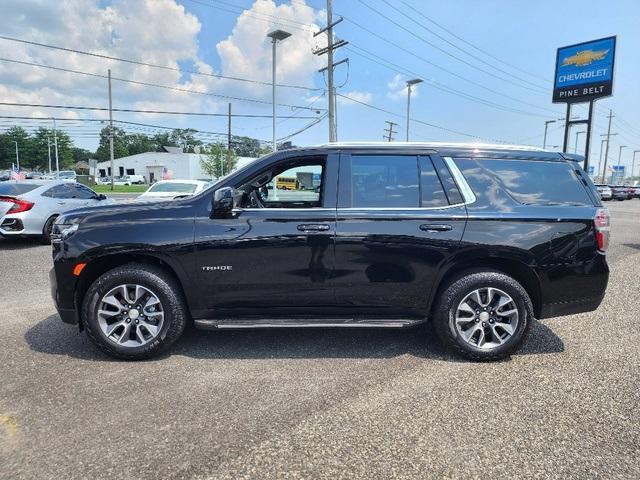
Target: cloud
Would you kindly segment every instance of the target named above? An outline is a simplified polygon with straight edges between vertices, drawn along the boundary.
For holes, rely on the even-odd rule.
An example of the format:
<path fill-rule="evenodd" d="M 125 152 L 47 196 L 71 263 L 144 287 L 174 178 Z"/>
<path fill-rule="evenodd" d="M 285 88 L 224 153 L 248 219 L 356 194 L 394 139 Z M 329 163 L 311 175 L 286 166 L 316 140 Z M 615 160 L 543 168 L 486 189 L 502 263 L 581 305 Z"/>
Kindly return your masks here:
<path fill-rule="evenodd" d="M 3 35 L 176 68 L 184 66 L 202 73 L 216 73 L 271 82 L 271 45 L 265 34 L 275 28 L 290 30 L 293 35 L 278 46 L 278 82 L 313 87 L 315 73 L 327 59 L 310 54 L 313 47 L 322 46 L 322 38 L 315 39 L 312 34 L 321 13 L 298 0 L 291 4 L 277 5 L 271 0 L 259 0 L 238 17 L 230 35 L 217 45 L 221 67 L 219 73 L 200 56 L 199 36 L 202 23 L 175 0 L 66 0 L 62 3 L 45 0 L 4 0 L 3 8 Z M 112 70 L 114 108 L 123 108 L 226 113 L 227 99 L 122 82 L 119 78 L 229 96 L 258 98 L 267 101 L 271 99 L 271 87 L 108 60 L 74 53 L 0 40 L 0 56 L 13 59 L 102 75 Z M 0 101 L 40 104 L 107 106 L 107 79 L 0 61 Z M 56 116 L 68 118 L 106 118 L 107 112 L 4 107 L 3 115 L 43 117 Z M 116 118 L 156 122 L 179 127 L 196 119 L 174 116 L 117 114 Z M 318 93 L 280 88 L 279 102 L 303 104 Z M 260 104 L 234 102 L 234 109 L 257 113 Z M 287 26 L 280 24 L 285 20 L 292 23 Z"/>
<path fill-rule="evenodd" d="M 337 98 L 340 105 L 350 106 L 357 105 L 356 100 L 357 101 L 367 103 L 371 103 L 373 99 L 373 93 L 364 91 L 353 90 L 353 91 L 343 93 L 343 95 L 347 96 L 354 100 L 354 101 L 341 97 Z"/>
<path fill-rule="evenodd" d="M 407 95 L 407 88 L 406 84 L 407 78 L 406 76 L 400 74 L 396 74 L 387 84 L 388 90 L 387 97 L 393 100 L 406 99 Z M 418 96 L 418 91 L 419 89 L 417 85 L 413 85 L 411 92 L 412 98 Z"/>
<path fill-rule="evenodd" d="M 266 35 L 277 28 L 291 33 L 291 37 L 277 43 L 277 83 L 314 87 L 314 74 L 326 63 L 326 57 L 320 57 L 311 54 L 314 47 L 324 47 L 326 43 L 322 36 L 313 37 L 313 32 L 319 30 L 316 21 L 320 13 L 309 6 L 302 0 L 287 4 L 276 5 L 273 0 L 257 0 L 250 9 L 244 10 L 237 20 L 232 32 L 227 38 L 216 45 L 224 75 L 255 79 L 259 81 L 272 82 L 272 41 Z M 269 86 L 247 85 L 243 88 L 248 92 L 266 99 L 270 98 L 271 90 Z M 301 92 L 282 88 L 279 94 L 281 99 L 299 97 Z"/>

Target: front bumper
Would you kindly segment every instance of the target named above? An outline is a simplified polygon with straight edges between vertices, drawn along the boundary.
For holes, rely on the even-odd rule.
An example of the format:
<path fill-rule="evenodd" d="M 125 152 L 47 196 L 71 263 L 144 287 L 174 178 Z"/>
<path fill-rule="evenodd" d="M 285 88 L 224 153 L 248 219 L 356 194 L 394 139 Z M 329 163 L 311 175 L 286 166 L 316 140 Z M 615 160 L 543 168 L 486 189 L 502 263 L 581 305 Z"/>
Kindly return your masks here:
<path fill-rule="evenodd" d="M 52 268 L 49 273 L 51 294 L 55 307 L 64 323 L 73 324 L 78 324 L 79 320 L 78 313 L 76 308 L 68 308 L 70 307 L 64 303 L 62 296 L 62 292 L 58 289 L 58 285 L 55 268 Z"/>

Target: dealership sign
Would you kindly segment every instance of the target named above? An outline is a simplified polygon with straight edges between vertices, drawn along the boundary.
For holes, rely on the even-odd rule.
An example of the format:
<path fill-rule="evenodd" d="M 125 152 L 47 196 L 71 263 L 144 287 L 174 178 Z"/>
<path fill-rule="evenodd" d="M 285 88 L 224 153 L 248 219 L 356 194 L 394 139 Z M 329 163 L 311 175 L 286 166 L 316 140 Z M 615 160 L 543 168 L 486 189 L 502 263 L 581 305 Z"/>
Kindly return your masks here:
<path fill-rule="evenodd" d="M 602 97 L 611 96 L 613 88 L 613 76 L 616 40 L 615 36 L 564 47 L 557 49 L 553 97 L 553 103 L 563 103 L 586 102 Z"/>

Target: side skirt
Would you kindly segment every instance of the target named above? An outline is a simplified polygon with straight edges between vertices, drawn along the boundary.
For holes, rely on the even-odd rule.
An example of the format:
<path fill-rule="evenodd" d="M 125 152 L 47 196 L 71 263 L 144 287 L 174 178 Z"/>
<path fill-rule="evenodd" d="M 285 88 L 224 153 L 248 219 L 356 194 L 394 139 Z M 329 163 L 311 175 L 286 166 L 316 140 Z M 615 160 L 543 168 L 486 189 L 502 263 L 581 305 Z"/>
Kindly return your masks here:
<path fill-rule="evenodd" d="M 350 318 L 320 319 L 306 318 L 297 320 L 289 319 L 202 319 L 194 320 L 194 324 L 196 328 L 209 330 L 222 329 L 270 328 L 331 328 L 340 327 L 355 328 L 359 327 L 372 328 L 403 328 L 418 325 L 426 322 L 426 319 L 356 319 Z"/>

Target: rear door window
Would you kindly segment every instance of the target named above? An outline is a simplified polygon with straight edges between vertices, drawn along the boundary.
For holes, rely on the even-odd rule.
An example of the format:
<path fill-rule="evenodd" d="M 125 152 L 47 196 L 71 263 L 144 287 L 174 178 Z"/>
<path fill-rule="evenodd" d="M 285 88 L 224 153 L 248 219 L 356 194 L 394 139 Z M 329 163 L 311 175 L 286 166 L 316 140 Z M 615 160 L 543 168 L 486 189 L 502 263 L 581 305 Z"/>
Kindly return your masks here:
<path fill-rule="evenodd" d="M 68 199 L 72 198 L 72 193 L 68 186 L 64 184 L 59 184 L 54 186 L 46 191 L 41 195 L 54 198 L 61 199 Z"/>
<path fill-rule="evenodd" d="M 456 163 L 463 173 L 468 182 L 477 190 L 484 191 L 488 186 L 483 184 L 481 171 L 489 174 L 513 199 L 522 204 L 529 205 L 552 205 L 565 204 L 594 205 L 572 165 L 567 162 L 528 160 L 478 159 L 480 160 L 456 159 Z M 481 181 L 481 185 L 477 185 L 477 181 Z"/>
<path fill-rule="evenodd" d="M 392 208 L 396 207 L 417 208 L 421 202 L 420 197 L 418 164 L 416 156 L 388 155 L 351 155 L 351 193 L 352 199 L 351 203 L 353 207 L 370 208 Z"/>

